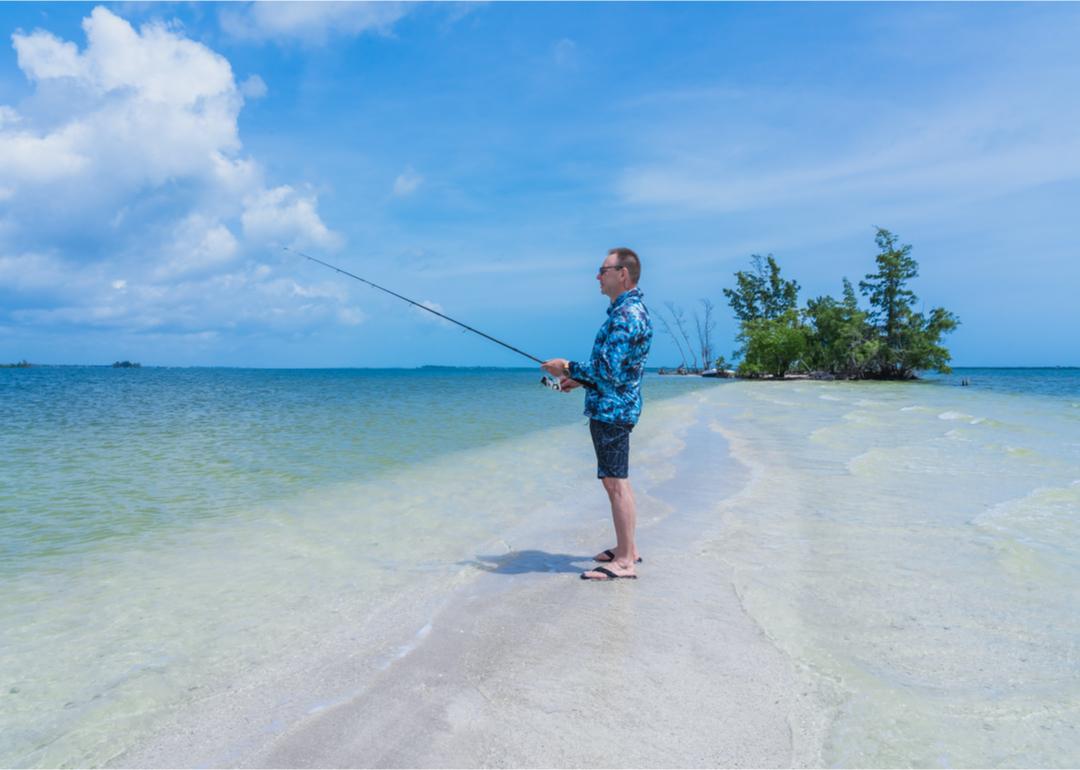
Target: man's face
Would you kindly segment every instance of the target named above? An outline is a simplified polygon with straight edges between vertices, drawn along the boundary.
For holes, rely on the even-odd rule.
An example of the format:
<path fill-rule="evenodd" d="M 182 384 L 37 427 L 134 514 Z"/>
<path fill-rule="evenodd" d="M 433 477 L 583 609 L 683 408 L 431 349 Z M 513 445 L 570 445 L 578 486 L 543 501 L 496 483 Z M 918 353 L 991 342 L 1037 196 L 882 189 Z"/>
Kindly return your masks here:
<path fill-rule="evenodd" d="M 600 284 L 600 292 L 614 301 L 625 289 L 626 269 L 617 267 L 618 260 L 616 254 L 609 254 L 606 258 L 598 271 L 597 277 Z"/>

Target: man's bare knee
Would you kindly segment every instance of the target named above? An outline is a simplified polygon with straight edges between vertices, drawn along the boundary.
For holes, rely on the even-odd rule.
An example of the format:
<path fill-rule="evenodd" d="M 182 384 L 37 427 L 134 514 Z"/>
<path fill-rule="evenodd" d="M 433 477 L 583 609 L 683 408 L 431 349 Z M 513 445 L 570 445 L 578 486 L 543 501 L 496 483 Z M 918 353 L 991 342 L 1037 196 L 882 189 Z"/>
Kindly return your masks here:
<path fill-rule="evenodd" d="M 601 480 L 605 490 L 611 498 L 624 495 L 628 493 L 630 488 L 628 479 L 611 477 L 604 477 Z"/>

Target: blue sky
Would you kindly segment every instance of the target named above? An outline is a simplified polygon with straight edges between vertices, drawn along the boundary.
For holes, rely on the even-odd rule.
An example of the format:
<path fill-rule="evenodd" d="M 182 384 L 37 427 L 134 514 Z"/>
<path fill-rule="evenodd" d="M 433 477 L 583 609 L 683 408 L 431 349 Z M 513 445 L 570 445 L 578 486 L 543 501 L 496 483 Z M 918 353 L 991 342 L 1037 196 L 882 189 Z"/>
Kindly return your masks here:
<path fill-rule="evenodd" d="M 704 297 L 716 303 L 718 349 L 730 355 L 736 328 L 721 292 L 754 253 L 773 253 L 807 297 L 839 293 L 842 276 L 857 281 L 873 269 L 875 226 L 887 227 L 912 246 L 922 274 L 912 285 L 924 307 L 945 306 L 963 321 L 948 341 L 956 365 L 1080 365 L 1080 248 L 1074 235 L 1080 192 L 1080 8 L 1074 4 L 517 4 L 4 4 L 0 13 L 0 361 L 100 364 L 123 358 L 161 365 L 323 366 L 522 365 L 526 360 L 281 250 L 296 247 L 404 293 L 542 357 L 586 357 L 605 308 L 594 275 L 609 246 L 630 245 L 644 260 L 642 287 L 654 313 L 673 301 L 691 315 Z M 679 363 L 674 344 L 658 333 L 650 365 Z"/>

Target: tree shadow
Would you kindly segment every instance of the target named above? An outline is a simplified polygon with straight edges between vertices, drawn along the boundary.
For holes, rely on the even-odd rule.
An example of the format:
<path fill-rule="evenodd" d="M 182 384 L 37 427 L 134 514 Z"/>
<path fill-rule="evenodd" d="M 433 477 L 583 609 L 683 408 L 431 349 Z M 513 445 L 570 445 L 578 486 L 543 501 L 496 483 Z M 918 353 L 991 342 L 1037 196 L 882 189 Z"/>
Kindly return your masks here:
<path fill-rule="evenodd" d="M 536 550 L 521 550 L 495 555 L 477 555 L 475 560 L 459 562 L 463 565 L 470 565 L 487 572 L 512 575 L 538 572 L 545 573 L 581 573 L 583 569 L 578 562 L 591 561 L 591 556 L 584 556 L 565 554 L 557 554 Z"/>

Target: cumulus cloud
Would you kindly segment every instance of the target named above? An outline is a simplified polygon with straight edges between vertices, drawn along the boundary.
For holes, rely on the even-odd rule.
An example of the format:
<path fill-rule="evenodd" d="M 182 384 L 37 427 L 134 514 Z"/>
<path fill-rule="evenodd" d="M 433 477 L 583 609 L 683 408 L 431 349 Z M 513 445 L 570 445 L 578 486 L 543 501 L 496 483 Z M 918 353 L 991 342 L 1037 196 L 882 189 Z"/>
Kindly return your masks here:
<path fill-rule="evenodd" d="M 153 273 L 154 279 L 162 281 L 206 271 L 212 271 L 226 265 L 236 257 L 239 249 L 238 241 L 229 228 L 214 219 L 203 214 L 196 213 L 190 215 L 176 225 L 168 242 L 166 253 Z"/>
<path fill-rule="evenodd" d="M 44 30 L 12 35 L 20 69 L 41 88 L 63 87 L 77 95 L 62 123 L 37 129 L 27 115 L 17 131 L 5 130 L 3 146 L 15 147 L 0 158 L 0 169 L 25 182 L 64 180 L 84 191 L 104 176 L 127 186 L 158 185 L 173 177 L 212 177 L 217 163 L 226 162 L 240 149 L 236 119 L 242 104 L 228 61 L 213 51 L 156 23 L 139 30 L 101 6 L 82 22 L 88 43 L 84 52 Z"/>
<path fill-rule="evenodd" d="M 317 196 L 303 185 L 269 184 L 259 163 L 242 152 L 237 120 L 245 99 L 265 95 L 267 85 L 255 74 L 238 86 L 228 59 L 169 26 L 152 22 L 138 29 L 108 9 L 97 6 L 83 21 L 85 48 L 40 29 L 11 36 L 20 69 L 36 90 L 19 108 L 0 104 L 0 302 L 18 322 L 48 324 L 78 323 L 132 329 L 173 329 L 195 335 L 216 325 L 326 321 L 353 324 L 363 315 L 349 310 L 347 294 L 288 282 L 267 248 L 272 244 L 334 248 L 342 241 L 319 217 Z"/>
<path fill-rule="evenodd" d="M 244 40 L 285 42 L 294 41 L 310 44 L 322 43 L 332 36 L 354 36 L 367 32 L 388 34 L 396 22 L 410 11 L 410 4 L 395 2 L 255 2 L 240 7 L 228 6 L 221 11 L 220 17 L 222 28 L 233 37 Z"/>
<path fill-rule="evenodd" d="M 324 226 L 316 211 L 316 200 L 314 196 L 302 196 L 289 186 L 285 185 L 268 190 L 263 190 L 245 199 L 245 210 L 241 218 L 245 234 L 258 243 L 288 245 L 300 247 L 313 245 L 325 248 L 337 248 L 340 244 L 340 238 Z"/>

